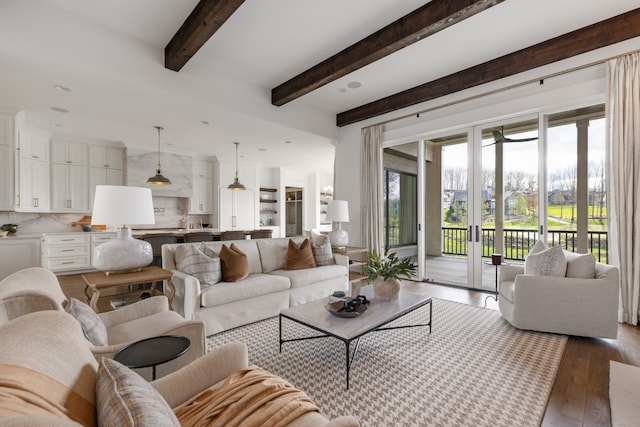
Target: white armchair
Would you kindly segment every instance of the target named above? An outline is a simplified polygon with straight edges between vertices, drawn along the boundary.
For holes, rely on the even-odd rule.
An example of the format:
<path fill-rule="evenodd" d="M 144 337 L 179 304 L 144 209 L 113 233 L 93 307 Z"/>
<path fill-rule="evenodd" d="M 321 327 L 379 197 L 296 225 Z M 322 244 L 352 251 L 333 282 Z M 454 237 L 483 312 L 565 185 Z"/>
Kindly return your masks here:
<path fill-rule="evenodd" d="M 186 365 L 205 354 L 206 348 L 205 341 L 204 322 L 197 320 L 186 320 L 179 314 L 169 309 L 168 300 L 165 296 L 154 296 L 110 312 L 97 313 L 106 328 L 108 337 L 108 344 L 104 346 L 96 346 L 87 341 L 97 361 L 102 357 L 112 358 L 119 349 L 135 341 L 159 335 L 180 335 L 189 338 L 191 345 L 188 352 L 173 361 L 157 366 L 157 377 L 159 378 Z M 0 281 L 0 325 L 20 316 L 33 312 L 47 310 L 64 311 L 68 302 L 54 273 L 47 269 L 39 267 L 34 267 L 18 271 Z M 151 379 L 151 368 L 137 370 L 144 378 Z"/>
<path fill-rule="evenodd" d="M 617 338 L 619 291 L 619 271 L 616 266 L 596 263 L 595 278 L 584 278 L 541 276 L 524 274 L 524 265 L 504 265 L 500 268 L 499 285 L 499 307 L 503 317 L 515 327 L 522 329 L 588 337 Z"/>

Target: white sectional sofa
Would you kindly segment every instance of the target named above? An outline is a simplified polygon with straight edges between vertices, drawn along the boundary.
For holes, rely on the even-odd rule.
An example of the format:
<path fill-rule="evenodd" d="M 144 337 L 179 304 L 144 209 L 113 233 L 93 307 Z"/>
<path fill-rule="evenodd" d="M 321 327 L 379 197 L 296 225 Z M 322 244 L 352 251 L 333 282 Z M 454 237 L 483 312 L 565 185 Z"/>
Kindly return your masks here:
<path fill-rule="evenodd" d="M 333 254 L 336 264 L 298 270 L 284 270 L 289 238 L 265 239 L 169 244 L 162 245 L 162 267 L 174 272 L 173 282 L 175 287 L 175 295 L 173 299 L 173 309 L 188 319 L 201 319 L 206 323 L 206 336 L 246 324 L 278 315 L 281 309 L 326 297 L 335 291 L 347 291 L 349 286 L 348 277 L 348 257 L 337 254 Z M 247 255 L 249 266 L 249 276 L 238 282 L 220 282 L 212 286 L 201 289 L 199 280 L 177 269 L 176 250 L 180 245 L 205 245 L 218 255 L 223 244 L 232 244 Z M 294 241 L 299 244 L 303 241 L 304 237 L 293 237 Z"/>

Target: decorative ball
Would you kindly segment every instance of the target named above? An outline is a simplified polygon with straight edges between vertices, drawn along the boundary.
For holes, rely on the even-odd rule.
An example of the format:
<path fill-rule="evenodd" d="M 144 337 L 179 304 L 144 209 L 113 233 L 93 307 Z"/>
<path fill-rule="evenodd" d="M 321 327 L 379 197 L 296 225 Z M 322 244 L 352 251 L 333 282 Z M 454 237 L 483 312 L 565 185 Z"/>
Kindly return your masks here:
<path fill-rule="evenodd" d="M 83 227 L 83 231 L 87 232 L 91 232 L 92 230 L 92 226 L 90 225 L 84 225 Z"/>

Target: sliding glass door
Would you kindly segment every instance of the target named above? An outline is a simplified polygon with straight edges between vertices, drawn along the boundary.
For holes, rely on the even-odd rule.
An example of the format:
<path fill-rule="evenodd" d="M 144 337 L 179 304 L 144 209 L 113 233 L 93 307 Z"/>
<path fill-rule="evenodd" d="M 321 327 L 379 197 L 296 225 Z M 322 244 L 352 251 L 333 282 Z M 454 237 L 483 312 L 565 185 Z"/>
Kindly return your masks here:
<path fill-rule="evenodd" d="M 417 279 L 489 291 L 495 291 L 498 268 L 492 262 L 492 255 L 500 255 L 503 263 L 522 263 L 531 246 L 540 239 L 551 245 L 559 244 L 568 251 L 593 253 L 598 260 L 607 262 L 607 224 L 604 149 L 604 109 L 602 104 L 550 114 L 534 114 L 508 120 L 492 122 L 451 132 L 424 136 L 416 142 L 404 143 L 385 148 L 385 247 L 402 256 L 414 256 L 419 265 Z"/>
<path fill-rule="evenodd" d="M 528 235 L 536 236 L 538 225 L 538 169 L 538 121 L 536 117 L 494 123 L 470 128 L 466 131 L 422 139 L 424 172 L 416 178 L 423 183 L 424 204 L 422 220 L 418 226 L 421 233 L 418 238 L 421 268 L 419 276 L 422 280 L 486 290 L 495 290 L 496 268 L 491 261 L 495 253 L 509 259 L 513 243 L 523 245 Z M 521 245 L 520 252 L 529 247 Z"/>

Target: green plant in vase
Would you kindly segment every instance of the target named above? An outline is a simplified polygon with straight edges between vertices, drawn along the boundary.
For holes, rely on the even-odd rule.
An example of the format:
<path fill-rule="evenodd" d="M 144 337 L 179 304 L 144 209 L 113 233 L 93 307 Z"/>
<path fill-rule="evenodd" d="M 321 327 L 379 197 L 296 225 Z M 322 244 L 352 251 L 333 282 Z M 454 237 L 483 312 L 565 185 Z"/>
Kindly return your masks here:
<path fill-rule="evenodd" d="M 416 264 L 412 262 L 409 258 L 399 259 L 396 253 L 387 253 L 383 256 L 379 255 L 377 251 L 373 251 L 368 254 L 367 262 L 363 269 L 363 273 L 367 276 L 369 281 L 373 286 L 376 297 L 388 300 L 397 298 L 400 287 L 400 281 L 401 277 L 410 278 L 412 274 L 416 272 Z"/>

